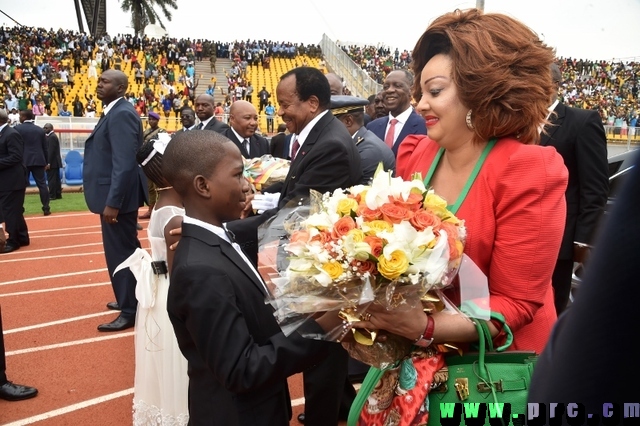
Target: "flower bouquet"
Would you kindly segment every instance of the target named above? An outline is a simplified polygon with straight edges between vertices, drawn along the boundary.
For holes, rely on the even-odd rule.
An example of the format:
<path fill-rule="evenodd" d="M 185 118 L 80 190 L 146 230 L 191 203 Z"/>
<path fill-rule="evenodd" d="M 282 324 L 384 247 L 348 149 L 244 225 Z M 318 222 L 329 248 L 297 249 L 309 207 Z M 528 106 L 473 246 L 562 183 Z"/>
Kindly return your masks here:
<path fill-rule="evenodd" d="M 446 201 L 426 188 L 419 177 L 405 181 L 379 169 L 369 185 L 360 185 L 324 194 L 313 194 L 309 204 L 301 203 L 284 210 L 280 226 L 281 236 L 261 246 L 259 263 L 265 279 L 272 287 L 272 300 L 276 317 L 287 333 L 315 313 L 338 309 L 345 324 L 322 338 L 340 341 L 350 330 L 350 324 L 363 318 L 369 303 L 379 303 L 390 309 L 400 309 L 422 303 L 426 308 L 440 310 L 450 305 L 443 296 L 441 290 L 451 285 L 461 263 L 466 233 L 464 223 L 448 211 Z M 354 330 L 355 343 L 343 343 L 353 357 L 373 366 L 384 367 L 399 360 L 409 352 L 413 343 L 398 336 L 388 337 L 385 343 L 376 342 L 376 331 Z"/>
<path fill-rule="evenodd" d="M 275 183 L 284 181 L 287 175 L 289 169 L 290 161 L 283 159 L 274 157 L 270 155 L 262 155 L 264 156 L 249 159 L 245 159 L 245 176 L 252 185 L 259 191 Z"/>

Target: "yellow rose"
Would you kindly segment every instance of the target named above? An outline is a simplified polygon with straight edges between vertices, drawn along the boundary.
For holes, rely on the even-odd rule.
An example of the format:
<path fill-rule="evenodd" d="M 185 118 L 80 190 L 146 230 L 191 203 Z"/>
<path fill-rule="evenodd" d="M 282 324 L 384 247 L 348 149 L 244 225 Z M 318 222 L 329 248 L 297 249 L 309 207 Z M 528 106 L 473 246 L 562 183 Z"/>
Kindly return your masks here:
<path fill-rule="evenodd" d="M 360 242 L 364 241 L 364 239 L 365 235 L 363 231 L 359 229 L 352 229 L 347 233 L 347 237 L 351 238 L 353 242 L 357 243 Z"/>
<path fill-rule="evenodd" d="M 423 204 L 425 208 L 431 211 L 435 214 L 441 219 L 445 219 L 452 215 L 447 209 L 447 202 L 441 197 L 432 192 L 428 192 L 426 196 Z"/>
<path fill-rule="evenodd" d="M 340 263 L 337 262 L 333 260 L 329 262 L 322 265 L 322 269 L 329 275 L 332 280 L 337 280 L 343 272 L 343 269 Z"/>
<path fill-rule="evenodd" d="M 362 226 L 365 231 L 366 235 L 376 235 L 383 231 L 392 231 L 394 226 L 390 223 L 383 220 L 375 220 L 370 222 L 365 222 Z"/>
<path fill-rule="evenodd" d="M 358 211 L 359 206 L 357 201 L 353 198 L 345 198 L 338 201 L 337 209 L 337 213 L 343 216 L 349 216 L 353 210 L 356 214 Z"/>
<path fill-rule="evenodd" d="M 391 253 L 389 260 L 383 255 L 378 258 L 378 270 L 382 276 L 390 280 L 396 279 L 406 272 L 409 266 L 409 260 L 403 251 L 400 250 L 396 250 Z"/>

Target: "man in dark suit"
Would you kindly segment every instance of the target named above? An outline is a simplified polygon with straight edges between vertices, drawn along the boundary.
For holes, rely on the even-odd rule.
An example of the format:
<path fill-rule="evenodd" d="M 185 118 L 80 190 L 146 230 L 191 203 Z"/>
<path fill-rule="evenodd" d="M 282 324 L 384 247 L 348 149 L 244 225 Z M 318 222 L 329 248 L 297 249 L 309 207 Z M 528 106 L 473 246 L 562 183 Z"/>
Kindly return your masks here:
<path fill-rule="evenodd" d="M 271 138 L 270 145 L 270 152 L 272 156 L 278 158 L 289 159 L 289 145 L 287 139 L 288 135 L 286 133 L 286 125 L 282 123 L 278 125 L 277 131 L 278 133 Z"/>
<path fill-rule="evenodd" d="M 418 134 L 426 135 L 427 131 L 424 118 L 415 112 L 411 104 L 411 88 L 413 84 L 413 76 L 408 70 L 395 70 L 388 74 L 383 84 L 384 104 L 389 114 L 388 116 L 376 119 L 372 121 L 367 125 L 367 129 L 371 131 L 388 145 L 396 155 L 401 142 L 409 135 Z"/>
<path fill-rule="evenodd" d="M 60 145 L 58 138 L 51 123 L 46 123 L 43 128 L 46 134 L 47 145 L 48 149 L 47 170 L 47 177 L 49 190 L 50 200 L 62 199 L 61 191 L 60 170 L 62 167 L 62 163 Z"/>
<path fill-rule="evenodd" d="M 183 199 L 185 210 L 182 236 L 174 257 L 167 303 L 167 310 L 181 350 L 189 364 L 189 425 L 249 426 L 288 426 L 291 414 L 286 378 L 321 360 L 327 354 L 327 347 L 340 345 L 303 338 L 296 332 L 285 338 L 273 315 L 273 307 L 263 302 L 268 294 L 266 286 L 255 269 L 224 227 L 223 223 L 239 217 L 244 207 L 249 184 L 242 177 L 244 166 L 239 149 L 223 136 L 213 132 L 186 132 L 176 134 L 163 155 L 163 174 Z M 306 325 L 306 332 L 319 333 L 336 325 L 330 314 Z"/>
<path fill-rule="evenodd" d="M 90 211 L 100 215 L 103 243 L 107 267 L 117 302 L 107 304 L 108 308 L 121 311 L 120 315 L 110 323 L 99 325 L 98 331 L 117 331 L 129 328 L 134 326 L 137 302 L 135 295 L 136 280 L 129 270 L 120 271 L 114 276 L 114 269 L 132 254 L 140 246 L 136 228 L 138 210 L 146 200 L 146 181 L 136 161 L 136 153 L 142 144 L 143 134 L 141 120 L 132 105 L 123 98 L 128 85 L 127 77 L 123 72 L 115 70 L 106 70 L 99 78 L 97 88 L 97 96 L 105 106 L 103 114 L 85 144 L 83 174 L 85 199 Z"/>
<path fill-rule="evenodd" d="M 35 125 L 34 121 L 35 117 L 31 109 L 20 111 L 20 120 L 21 124 L 15 127 L 22 137 L 24 145 L 23 161 L 28 170 L 33 176 L 38 188 L 43 212 L 45 216 L 50 215 L 49 196 L 49 192 L 45 176 L 45 169 L 47 165 L 48 149 L 45 131 L 41 128 Z"/>
<path fill-rule="evenodd" d="M 390 148 L 372 132 L 364 127 L 364 108 L 369 104 L 368 100 L 352 96 L 331 96 L 331 112 L 342 122 L 353 139 L 361 158 L 361 163 L 363 171 L 362 184 L 368 184 L 381 162 L 385 171 L 395 171 L 395 156 Z"/>
<path fill-rule="evenodd" d="M 555 304 L 558 315 L 565 309 L 569 299 L 573 266 L 573 262 L 583 262 L 594 237 L 595 231 L 607 201 L 608 189 L 608 170 L 606 137 L 602 121 L 597 112 L 568 107 L 554 99 L 549 118 L 551 124 L 542 132 L 540 144 L 544 146 L 554 146 L 561 155 L 569 173 L 569 180 L 566 192 L 567 216 L 564 234 L 557 263 L 552 276 Z M 551 71 L 553 80 L 558 86 L 562 80 L 562 75 L 557 65 L 553 64 Z"/>
<path fill-rule="evenodd" d="M 232 141 L 233 141 L 240 150 L 244 158 L 248 159 L 262 156 L 270 153 L 268 141 L 265 138 L 255 134 L 257 127 L 258 114 L 255 108 L 251 103 L 241 100 L 237 100 L 231 105 L 229 119 L 230 127 L 223 134 Z"/>
<path fill-rule="evenodd" d="M 178 130 L 178 132 L 185 131 L 195 130 L 199 127 L 196 124 L 196 118 L 195 111 L 190 108 L 186 107 L 181 110 L 180 115 L 180 120 L 183 127 L 182 129 Z"/>
<path fill-rule="evenodd" d="M 6 374 L 6 363 L 4 342 L 3 337 L 2 320 L 1 309 L 0 311 L 0 398 L 9 401 L 16 401 L 23 400 L 35 397 L 38 392 L 36 388 L 17 384 L 8 381 Z M 0 251 L 3 247 L 2 244 L 4 241 L 3 236 L 0 239 Z M 0 213 L 0 225 L 3 221 L 1 211 Z M 0 227 L 0 233 L 4 232 Z"/>
<path fill-rule="evenodd" d="M 598 349 L 600 343 L 631 342 L 640 326 L 640 317 L 637 312 L 637 302 L 640 298 L 640 288 L 637 284 L 640 273 L 638 258 L 640 251 L 640 227 L 637 222 L 640 215 L 640 198 L 637 191 L 640 186 L 640 156 L 636 155 L 633 168 L 617 197 L 611 215 L 607 214 L 603 228 L 587 267 L 575 301 L 556 323 L 549 340 L 535 367 L 528 399 L 528 403 L 547 403 L 546 415 L 540 410 L 540 424 L 546 424 L 543 419 L 549 419 L 550 403 L 578 403 L 583 405 L 585 414 L 596 417 L 586 421 L 592 424 L 627 424 L 627 418 L 622 421 L 623 404 L 629 403 L 636 406 L 635 419 L 630 419 L 629 424 L 637 423 L 637 410 L 638 394 L 637 383 L 630 377 L 637 377 L 637 352 L 630 347 L 618 349 L 608 346 Z M 556 424 L 574 424 L 565 413 L 567 405 L 564 410 L 556 409 Z M 611 422 L 603 421 L 603 408 L 605 415 L 612 414 Z"/>
<path fill-rule="evenodd" d="M 286 125 L 289 132 L 295 134 L 291 147 L 291 165 L 285 181 L 271 186 L 265 192 L 280 193 L 278 208 L 266 211 L 263 215 L 233 222 L 229 226 L 242 235 L 241 241 L 247 244 L 248 249 L 257 254 L 257 228 L 242 224 L 254 220 L 261 222 L 274 214 L 291 200 L 308 197 L 310 188 L 323 193 L 340 188 L 347 188 L 361 182 L 362 175 L 361 162 L 357 149 L 345 127 L 329 111 L 331 99 L 329 84 L 325 76 L 317 69 L 310 67 L 299 67 L 288 72 L 282 76 L 276 90 L 279 107 L 278 114 Z M 305 412 L 302 418 L 306 424 L 324 426 L 337 424 L 344 385 L 346 379 L 348 357 L 346 351 L 340 346 L 330 348 L 328 359 L 304 372 Z"/>
<path fill-rule="evenodd" d="M 199 129 L 215 131 L 219 133 L 223 133 L 229 129 L 229 126 L 216 119 L 214 115 L 215 105 L 214 99 L 211 95 L 203 94 L 197 97 L 195 101 L 195 112 L 201 123 L 195 128 Z"/>
<path fill-rule="evenodd" d="M 8 253 L 18 249 L 22 246 L 29 245 L 30 241 L 27 226 L 23 214 L 23 207 L 27 182 L 27 172 L 23 162 L 23 140 L 19 133 L 8 125 L 9 118 L 5 110 L 0 110 L 0 209 L 5 222 L 6 230 L 9 236 L 0 253 Z"/>

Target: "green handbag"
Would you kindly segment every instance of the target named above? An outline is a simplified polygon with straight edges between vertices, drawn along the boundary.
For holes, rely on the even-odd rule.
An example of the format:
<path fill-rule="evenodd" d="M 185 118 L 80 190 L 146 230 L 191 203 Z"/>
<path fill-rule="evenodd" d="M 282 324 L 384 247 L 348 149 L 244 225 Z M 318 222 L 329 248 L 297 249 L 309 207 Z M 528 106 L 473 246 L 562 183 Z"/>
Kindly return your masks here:
<path fill-rule="evenodd" d="M 535 352 L 515 351 L 502 352 L 511 342 L 495 351 L 487 324 L 484 320 L 474 320 L 479 336 L 479 349 L 477 353 L 469 353 L 459 356 L 450 356 L 446 358 L 448 369 L 448 381 L 438 388 L 431 390 L 429 394 L 429 417 L 428 426 L 440 426 L 441 418 L 485 418 L 484 424 L 488 426 L 490 417 L 503 417 L 503 424 L 510 424 L 510 419 L 520 415 L 524 423 L 528 392 L 534 366 L 537 359 Z M 511 331 L 504 324 L 509 336 Z M 501 315 L 497 315 L 497 319 L 501 319 Z"/>
<path fill-rule="evenodd" d="M 453 355 L 446 358 L 448 369 L 448 378 L 446 383 L 430 391 L 428 398 L 429 421 L 427 426 L 441 426 L 441 418 L 459 419 L 480 417 L 485 419 L 484 424 L 488 426 L 490 417 L 503 417 L 503 424 L 510 424 L 510 418 L 520 415 L 524 423 L 528 390 L 537 356 L 534 352 L 513 351 L 503 352 L 512 342 L 512 334 L 502 315 L 492 312 L 491 317 L 503 323 L 503 329 L 507 334 L 507 342 L 503 346 L 494 349 L 487 323 L 483 320 L 474 320 L 479 337 L 478 352 L 467 353 L 461 356 Z M 384 371 L 372 367 L 364 380 L 349 413 L 348 426 L 356 426 L 361 412 L 368 398 Z M 510 411 L 507 406 L 500 404 L 510 404 Z"/>

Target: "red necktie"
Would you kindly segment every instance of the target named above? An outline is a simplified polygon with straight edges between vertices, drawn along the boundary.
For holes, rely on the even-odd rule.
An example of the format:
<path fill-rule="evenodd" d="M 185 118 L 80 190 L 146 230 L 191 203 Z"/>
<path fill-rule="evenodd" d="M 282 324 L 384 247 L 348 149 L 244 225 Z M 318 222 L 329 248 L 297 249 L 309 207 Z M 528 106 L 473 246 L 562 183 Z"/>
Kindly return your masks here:
<path fill-rule="evenodd" d="M 298 141 L 298 138 L 296 138 L 293 144 L 292 149 L 291 156 L 291 160 L 292 162 L 295 158 L 298 151 L 300 147 L 300 145 Z"/>
<path fill-rule="evenodd" d="M 394 142 L 395 130 L 395 126 L 398 121 L 396 118 L 390 120 L 390 125 L 385 137 L 385 143 L 391 148 L 393 148 Z"/>

